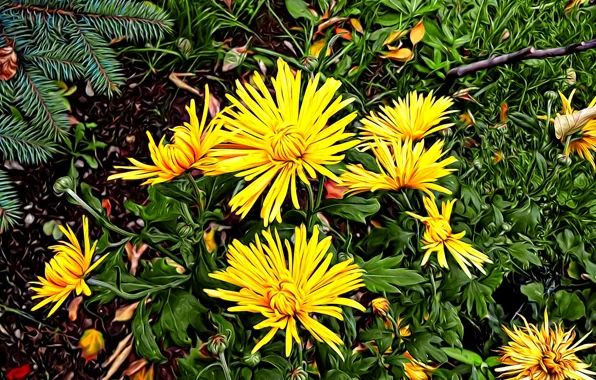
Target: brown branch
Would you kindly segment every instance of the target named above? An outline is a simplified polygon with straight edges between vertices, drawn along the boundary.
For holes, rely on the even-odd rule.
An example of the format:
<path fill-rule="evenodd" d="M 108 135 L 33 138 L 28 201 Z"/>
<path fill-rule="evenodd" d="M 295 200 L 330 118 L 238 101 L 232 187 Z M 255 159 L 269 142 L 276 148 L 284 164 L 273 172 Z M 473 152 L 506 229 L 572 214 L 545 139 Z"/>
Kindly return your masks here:
<path fill-rule="evenodd" d="M 532 47 L 527 47 L 516 52 L 499 56 L 495 56 L 488 59 L 476 62 L 451 69 L 448 73 L 446 77 L 453 79 L 462 77 L 475 72 L 503 65 L 531 59 L 543 59 L 553 57 L 569 55 L 591 49 L 596 48 L 596 39 L 591 40 L 569 45 L 570 46 L 539 50 Z"/>

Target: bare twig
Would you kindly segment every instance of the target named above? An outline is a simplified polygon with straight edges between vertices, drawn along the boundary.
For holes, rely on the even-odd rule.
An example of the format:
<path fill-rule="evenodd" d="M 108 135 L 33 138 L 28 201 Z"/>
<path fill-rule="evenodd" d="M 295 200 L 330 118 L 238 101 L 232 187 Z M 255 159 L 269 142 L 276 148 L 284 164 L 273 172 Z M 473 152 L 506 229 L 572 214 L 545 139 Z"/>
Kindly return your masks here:
<path fill-rule="evenodd" d="M 563 56 L 572 54 L 591 49 L 596 48 L 596 39 L 585 41 L 580 43 L 572 44 L 566 47 L 561 47 L 548 49 L 538 50 L 533 47 L 527 47 L 516 52 L 499 56 L 495 56 L 488 59 L 476 62 L 451 69 L 446 76 L 452 79 L 459 78 L 478 71 L 524 60 L 535 59 L 543 59 L 552 57 Z"/>

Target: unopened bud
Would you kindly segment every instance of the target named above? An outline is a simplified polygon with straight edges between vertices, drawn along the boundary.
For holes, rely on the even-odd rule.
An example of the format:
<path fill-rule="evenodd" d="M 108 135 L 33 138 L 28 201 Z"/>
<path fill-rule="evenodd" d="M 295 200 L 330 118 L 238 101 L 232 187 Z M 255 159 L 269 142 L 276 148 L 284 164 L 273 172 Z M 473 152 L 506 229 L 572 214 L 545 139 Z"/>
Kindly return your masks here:
<path fill-rule="evenodd" d="M 306 371 L 302 368 L 296 368 L 291 370 L 289 375 L 288 378 L 290 380 L 306 380 L 308 379 L 308 375 Z"/>
<path fill-rule="evenodd" d="M 68 190 L 72 190 L 74 191 L 76 190 L 76 186 L 75 182 L 73 178 L 68 176 L 66 176 L 59 178 L 54 184 L 53 189 L 57 194 L 61 194 L 67 192 Z"/>
<path fill-rule="evenodd" d="M 208 346 L 209 352 L 210 352 L 215 355 L 218 355 L 222 353 L 226 350 L 227 346 L 227 337 L 224 335 L 220 334 L 216 334 L 216 335 L 211 336 L 208 342 Z"/>
<path fill-rule="evenodd" d="M 383 316 L 385 316 L 389 310 L 390 304 L 388 300 L 382 297 L 381 297 L 374 299 L 371 303 L 371 307 L 374 313 Z"/>
<path fill-rule="evenodd" d="M 351 259 L 353 260 L 353 254 L 352 254 L 349 252 L 339 252 L 338 255 L 338 260 L 343 262 Z"/>
<path fill-rule="evenodd" d="M 547 100 L 547 101 L 552 102 L 556 101 L 559 97 L 559 95 L 554 91 L 550 90 L 545 92 L 545 95 L 544 95 Z"/>
<path fill-rule="evenodd" d="M 250 354 L 244 355 L 243 359 L 242 357 L 242 362 L 247 365 L 253 367 L 259 364 L 261 359 L 261 356 L 259 352 L 254 353 L 256 354 Z"/>
<path fill-rule="evenodd" d="M 571 163 L 571 158 L 567 155 L 563 154 L 559 154 L 557 157 L 557 161 L 561 164 L 567 166 L 569 166 Z"/>
<path fill-rule="evenodd" d="M 185 237 L 189 237 L 192 232 L 192 227 L 188 225 L 185 223 L 178 223 L 177 228 L 177 232 L 179 236 L 185 238 Z"/>

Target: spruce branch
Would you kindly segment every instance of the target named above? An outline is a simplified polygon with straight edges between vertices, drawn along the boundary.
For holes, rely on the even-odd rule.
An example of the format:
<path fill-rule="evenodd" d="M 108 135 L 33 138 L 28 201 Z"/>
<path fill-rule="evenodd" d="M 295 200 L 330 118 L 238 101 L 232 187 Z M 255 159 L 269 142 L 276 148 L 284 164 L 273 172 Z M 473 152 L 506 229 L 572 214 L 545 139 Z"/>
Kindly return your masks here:
<path fill-rule="evenodd" d="M 18 194 L 9 177 L 4 171 L 0 171 L 0 234 L 16 224 L 22 215 L 21 204 L 18 198 Z"/>
<path fill-rule="evenodd" d="M 55 150 L 52 143 L 42 136 L 40 133 L 29 126 L 23 121 L 18 119 L 12 115 L 0 115 L 0 155 L 1 159 L 18 160 L 25 163 L 36 164 L 47 161 Z"/>
<path fill-rule="evenodd" d="M 495 56 L 488 59 L 479 61 L 451 69 L 447 74 L 447 78 L 455 79 L 480 71 L 503 65 L 531 59 L 542 59 L 568 55 L 577 53 L 591 49 L 596 48 L 596 39 L 573 44 L 564 47 L 560 47 L 540 50 L 533 47 L 528 47 L 515 52 L 499 56 Z"/>

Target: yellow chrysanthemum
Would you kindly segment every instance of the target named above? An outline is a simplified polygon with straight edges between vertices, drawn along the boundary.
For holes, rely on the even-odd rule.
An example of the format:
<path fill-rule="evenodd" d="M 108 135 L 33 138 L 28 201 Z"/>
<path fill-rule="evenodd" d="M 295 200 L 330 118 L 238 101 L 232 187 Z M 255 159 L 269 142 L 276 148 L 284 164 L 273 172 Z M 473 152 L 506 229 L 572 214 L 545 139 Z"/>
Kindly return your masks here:
<path fill-rule="evenodd" d="M 590 365 L 582 362 L 575 354 L 579 351 L 596 347 L 595 343 L 579 345 L 591 334 L 586 335 L 573 345 L 576 333 L 573 329 L 565 332 L 562 325 L 555 325 L 554 329 L 549 327 L 547 311 L 544 311 L 544 322 L 540 329 L 533 324 L 529 324 L 522 315 L 525 327 L 514 326 L 512 331 L 503 326 L 504 330 L 511 339 L 507 346 L 501 348 L 501 361 L 506 366 L 497 368 L 496 372 L 502 372 L 501 377 L 509 379 L 564 380 L 568 379 L 585 380 L 594 379 L 589 375 L 596 375 L 596 373 L 589 370 Z"/>
<path fill-rule="evenodd" d="M 568 156 L 570 152 L 575 152 L 581 157 L 589 161 L 596 171 L 596 164 L 592 153 L 596 151 L 596 96 L 586 109 L 578 111 L 573 109 L 572 104 L 572 99 L 575 92 L 574 89 L 568 98 L 559 92 L 562 102 L 562 109 L 552 121 L 554 124 L 556 137 L 565 145 L 569 137 L 569 143 L 564 153 Z"/>
<path fill-rule="evenodd" d="M 340 185 L 349 188 L 348 193 L 359 193 L 368 191 L 389 190 L 398 190 L 402 188 L 408 188 L 419 189 L 430 195 L 432 190 L 450 194 L 449 190 L 435 183 L 439 179 L 447 175 L 456 169 L 447 169 L 446 167 L 457 160 L 451 156 L 439 162 L 440 158 L 447 153 L 442 151 L 443 141 L 437 141 L 429 150 L 424 150 L 423 142 L 417 143 L 414 147 L 410 140 L 388 143 L 377 140 L 369 145 L 376 157 L 380 173 L 370 172 L 361 165 L 347 165 L 346 170 L 340 177 Z"/>
<path fill-rule="evenodd" d="M 436 204 L 434 198 L 425 197 L 423 201 L 428 214 L 426 218 L 407 211 L 409 215 L 423 222 L 427 226 L 422 240 L 426 251 L 421 264 L 426 264 L 433 252 L 437 253 L 438 262 L 441 267 L 448 268 L 445 252 L 446 247 L 468 277 L 472 277 L 468 267 L 472 265 L 479 269 L 483 273 L 485 273 L 482 263 L 493 263 L 486 255 L 476 250 L 469 244 L 461 240 L 465 235 L 465 231 L 455 234 L 453 233 L 449 222 L 455 199 L 442 204 L 442 213 L 440 213 Z"/>
<path fill-rule="evenodd" d="M 436 368 L 423 363 L 413 358 L 410 353 L 406 351 L 404 354 L 410 361 L 409 363 L 404 363 L 404 368 L 407 379 L 412 380 L 427 380 L 431 377 L 432 373 Z"/>
<path fill-rule="evenodd" d="M 201 121 L 198 120 L 194 98 L 186 109 L 189 114 L 190 122 L 172 129 L 175 133 L 170 144 L 164 144 L 165 135 L 157 145 L 149 132 L 148 133 L 150 154 L 153 165 L 142 163 L 133 158 L 128 158 L 134 166 L 117 166 L 114 168 L 129 170 L 126 172 L 120 173 L 109 176 L 108 180 L 120 179 L 129 180 L 147 179 L 143 184 L 156 184 L 169 181 L 182 174 L 189 169 L 193 168 L 204 170 L 215 161 L 206 155 L 209 150 L 224 140 L 225 133 L 221 131 L 221 124 L 211 123 L 206 126 L 209 98 L 208 86 L 205 86 L 205 101 Z"/>
<path fill-rule="evenodd" d="M 425 96 L 414 91 L 410 93 L 406 99 L 399 98 L 397 102 L 393 101 L 395 107 L 381 106 L 379 115 L 373 111 L 361 121 L 363 125 L 360 129 L 365 140 L 373 140 L 378 138 L 386 141 L 401 140 L 409 139 L 414 141 L 418 141 L 435 132 L 449 127 L 454 124 L 439 124 L 446 119 L 446 115 L 450 113 L 447 110 L 453 103 L 452 99 L 447 97 L 435 98 L 432 92 Z"/>
<path fill-rule="evenodd" d="M 253 327 L 257 329 L 270 328 L 268 332 L 253 349 L 253 354 L 271 340 L 278 330 L 285 329 L 286 356 L 290 356 L 293 339 L 299 344 L 298 321 L 318 341 L 326 343 L 343 358 L 338 346 L 343 344 L 342 339 L 311 316 L 312 313 L 324 314 L 343 320 L 341 308 L 335 305 L 349 306 L 364 311 L 364 307 L 354 300 L 339 296 L 363 286 L 362 271 L 351 259 L 329 266 L 334 255 L 329 252 L 331 237 L 324 238 L 320 242 L 316 226 L 312 237 L 308 241 L 306 227 L 295 228 L 293 248 L 289 241 L 285 241 L 286 252 L 277 232 L 263 231 L 264 243 L 256 235 L 254 244 L 247 246 L 236 240 L 230 245 L 227 257 L 229 268 L 209 275 L 214 278 L 241 287 L 239 291 L 205 289 L 205 292 L 210 296 L 238 303 L 238 306 L 229 307 L 230 312 L 249 312 L 261 314 L 267 319 Z"/>
<path fill-rule="evenodd" d="M 211 175 L 235 172 L 250 183 L 230 200 L 231 209 L 244 217 L 271 183 L 260 212 L 266 226 L 274 220 L 281 221 L 281 208 L 289 190 L 294 208 L 299 208 L 297 192 L 297 177 L 309 186 L 309 178 L 315 178 L 319 173 L 337 182 L 337 177 L 324 166 L 341 162 L 344 156 L 339 154 L 356 145 L 357 141 L 339 142 L 353 136 L 353 133 L 345 133 L 345 128 L 357 115 L 353 113 L 327 126 L 330 118 L 354 100 L 342 100 L 342 96 L 332 99 L 342 83 L 334 79 L 327 79 L 321 88 L 317 89 L 320 78 L 319 74 L 309 81 L 301 98 L 301 72 L 292 73 L 287 63 L 279 59 L 277 78 L 272 80 L 276 98 L 271 96 L 260 75 L 255 73 L 253 79 L 256 86 L 237 84 L 236 98 L 227 96 L 234 106 L 223 111 L 220 118 L 231 132 L 229 146 L 214 150 L 211 155 L 220 159 Z"/>
<path fill-rule="evenodd" d="M 34 311 L 52 302 L 56 303 L 47 316 L 51 316 L 69 296 L 71 292 L 76 291 L 77 295 L 83 294 L 87 296 L 91 295 L 91 290 L 85 282 L 84 278 L 108 256 L 106 255 L 100 258 L 92 264 L 92 259 L 96 248 L 97 242 L 91 243 L 89 235 L 88 220 L 83 215 L 84 246 L 82 248 L 69 225 L 66 229 L 62 226 L 58 226 L 69 241 L 62 241 L 57 245 L 48 247 L 57 254 L 45 266 L 45 278 L 38 276 L 39 281 L 29 282 L 40 287 L 30 287 L 36 294 L 31 298 L 35 299 L 40 298 L 46 298 L 31 309 Z"/>

